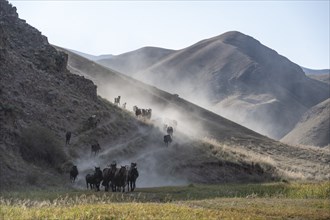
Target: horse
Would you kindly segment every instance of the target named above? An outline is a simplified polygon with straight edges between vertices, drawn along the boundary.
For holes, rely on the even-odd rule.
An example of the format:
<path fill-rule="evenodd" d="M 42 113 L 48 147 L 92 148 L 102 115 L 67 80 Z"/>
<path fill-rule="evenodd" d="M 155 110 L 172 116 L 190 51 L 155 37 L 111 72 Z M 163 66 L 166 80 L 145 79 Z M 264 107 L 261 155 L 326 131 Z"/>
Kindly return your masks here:
<path fill-rule="evenodd" d="M 100 153 L 98 152 L 102 149 L 101 148 L 98 142 L 96 142 L 96 143 L 91 145 L 91 153 L 92 155 L 94 151 L 94 155 L 95 157 L 97 153 Z"/>
<path fill-rule="evenodd" d="M 122 107 L 124 108 L 122 109 L 126 109 L 126 104 L 128 103 L 125 102 Z"/>
<path fill-rule="evenodd" d="M 86 179 L 87 190 L 90 186 L 90 189 L 93 189 L 95 186 L 96 191 L 100 191 L 100 184 L 103 179 L 103 175 L 101 169 L 100 171 L 100 167 L 95 167 L 95 169 L 94 174 L 87 174 L 85 179 Z"/>
<path fill-rule="evenodd" d="M 146 118 L 150 120 L 151 119 L 152 109 L 148 108 L 150 109 L 142 109 L 142 115 L 145 119 Z"/>
<path fill-rule="evenodd" d="M 69 144 L 70 144 L 71 134 L 70 130 L 69 132 L 68 130 L 66 133 L 66 145 Z"/>
<path fill-rule="evenodd" d="M 128 171 L 127 183 L 128 187 L 128 192 L 130 187 L 131 191 L 135 191 L 134 190 L 136 187 L 136 179 L 137 179 L 139 175 L 136 165 L 138 164 L 134 163 L 131 163 L 130 169 Z"/>
<path fill-rule="evenodd" d="M 77 167 L 78 166 L 73 165 L 70 171 L 70 179 L 71 183 L 74 183 L 76 178 L 79 173 Z"/>
<path fill-rule="evenodd" d="M 110 167 L 103 169 L 103 180 L 102 184 L 105 188 L 105 191 L 108 191 L 109 189 L 109 185 L 111 181 L 111 187 L 113 191 L 113 186 L 112 182 L 113 182 L 116 171 L 117 171 L 116 164 L 112 163 Z"/>
<path fill-rule="evenodd" d="M 120 100 L 121 96 L 116 97 L 118 98 L 114 98 L 114 104 L 118 105 L 119 107 L 120 103 Z"/>
<path fill-rule="evenodd" d="M 113 179 L 112 186 L 113 191 L 121 191 L 122 188 L 122 192 L 125 192 L 125 187 L 127 183 L 127 171 L 126 166 L 122 166 L 119 168 L 117 168 L 115 175 Z"/>
<path fill-rule="evenodd" d="M 173 136 L 173 127 L 172 126 L 168 126 L 166 130 L 168 135 Z"/>
<path fill-rule="evenodd" d="M 136 108 L 135 109 L 135 113 L 136 117 L 140 117 L 138 116 L 142 115 L 142 110 L 135 106 Z"/>
<path fill-rule="evenodd" d="M 172 142 L 172 140 L 171 135 L 165 135 L 164 137 L 164 141 L 167 147 L 168 147 L 168 144 Z"/>

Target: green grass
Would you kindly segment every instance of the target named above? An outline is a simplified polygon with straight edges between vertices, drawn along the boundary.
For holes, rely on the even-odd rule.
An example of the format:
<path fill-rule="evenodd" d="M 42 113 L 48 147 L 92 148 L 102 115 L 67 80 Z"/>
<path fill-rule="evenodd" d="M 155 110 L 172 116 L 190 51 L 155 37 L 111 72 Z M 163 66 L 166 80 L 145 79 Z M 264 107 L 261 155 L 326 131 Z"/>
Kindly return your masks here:
<path fill-rule="evenodd" d="M 197 185 L 193 185 L 177 187 L 163 187 L 138 189 L 132 193 L 92 192 L 94 191 L 60 189 L 47 191 L 43 190 L 5 192 L 1 192 L 0 205 L 0 216 L 4 219 L 221 219 L 285 219 L 289 218 L 304 219 L 330 219 L 330 182 L 322 182 L 320 183 L 294 183 L 290 184 L 280 183 L 252 184 Z"/>

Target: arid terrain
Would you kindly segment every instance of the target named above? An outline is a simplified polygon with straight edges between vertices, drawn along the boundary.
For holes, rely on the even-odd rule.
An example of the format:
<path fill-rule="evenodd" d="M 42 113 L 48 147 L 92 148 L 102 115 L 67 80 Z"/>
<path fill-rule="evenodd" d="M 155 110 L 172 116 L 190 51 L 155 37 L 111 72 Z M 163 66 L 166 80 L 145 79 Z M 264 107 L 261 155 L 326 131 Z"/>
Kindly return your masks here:
<path fill-rule="evenodd" d="M 255 40 L 236 32 L 200 42 L 187 50 L 177 51 L 155 48 L 144 48 L 134 53 L 128 53 L 118 57 L 110 55 L 94 56 L 49 44 L 47 37 L 20 18 L 15 7 L 4 0 L 0 0 L 0 191 L 0 219 L 206 219 L 330 219 L 330 149 L 325 140 L 329 137 L 329 98 L 324 101 L 324 83 L 307 78 L 296 65 L 292 64 L 282 57 L 274 57 L 286 63 L 275 68 L 278 63 L 256 63 L 242 53 L 238 53 L 239 48 L 252 54 L 250 44 L 228 49 L 224 42 L 232 44 L 246 42 L 234 39 L 246 39 L 255 46 Z M 134 78 L 129 74 L 118 71 L 131 59 L 131 64 L 125 71 L 136 69 L 154 71 L 164 64 L 165 71 L 169 63 L 184 68 L 193 58 L 187 51 L 195 50 L 197 59 L 210 60 L 207 50 L 216 51 L 220 48 L 229 52 L 219 58 L 234 60 L 220 64 L 216 77 L 231 77 L 235 59 L 242 58 L 242 71 L 232 75 L 233 86 L 239 93 L 231 93 L 219 84 L 219 98 L 213 105 L 224 104 L 247 110 L 266 111 L 274 107 L 274 113 L 296 108 L 296 115 L 282 115 L 274 131 L 277 137 L 287 134 L 280 142 L 221 116 L 211 109 L 207 109 L 203 99 L 186 100 L 183 93 L 163 90 Z M 86 177 L 98 167 L 102 170 L 115 162 L 120 168 L 137 162 L 138 175 L 135 191 L 107 192 L 101 183 L 100 189 L 86 189 Z M 278 80 L 267 74 L 260 77 L 265 79 L 269 77 L 276 82 L 271 93 L 254 93 L 248 88 L 262 82 L 257 80 L 263 72 L 258 70 L 269 67 L 275 71 L 283 69 Z M 115 70 L 98 63 L 102 58 L 115 60 L 119 67 Z M 165 144 L 166 126 L 173 127 L 172 142 Z M 70 170 L 75 165 L 79 172 L 76 180 L 72 182 L 69 177 Z M 136 107 L 152 113 L 145 116 L 137 116 Z M 202 84 L 196 84 L 203 92 L 209 88 L 207 82 L 201 79 Z M 265 54 L 276 55 L 274 51 L 259 47 Z M 278 132 L 286 119 L 289 123 L 283 132 Z M 307 91 L 310 99 L 298 94 L 302 90 Z M 164 60 L 157 68 L 152 64 L 158 60 Z M 100 146 L 99 152 L 93 152 L 93 146 Z M 284 67 L 294 68 L 294 75 L 289 71 Z M 204 69 L 196 63 L 192 68 Z M 174 74 L 165 76 L 178 80 Z M 72 138 L 65 139 L 69 131 Z M 284 89 L 283 94 L 278 94 L 279 89 Z M 190 77 L 184 74 L 180 80 Z M 297 84 L 297 90 L 290 88 Z M 227 97 L 222 99 L 226 90 Z M 142 63 L 133 63 L 139 59 Z M 280 84 L 287 80 L 287 85 Z"/>
<path fill-rule="evenodd" d="M 77 165 L 80 172 L 75 187 L 80 188 L 85 187 L 84 178 L 85 174 L 92 172 L 95 166 L 106 167 L 115 159 L 119 165 L 126 165 L 133 161 L 138 163 L 140 173 L 139 186 L 180 185 L 190 183 L 257 182 L 270 181 L 283 179 L 324 180 L 329 178 L 329 148 L 321 149 L 287 145 L 268 138 L 188 101 L 175 94 L 169 93 L 107 68 L 62 48 L 49 45 L 47 38 L 38 31 L 19 18 L 16 10 L 5 1 L 1 1 L 1 23 L 0 34 L 1 90 L 1 141 L 0 145 L 1 155 L 1 189 L 11 189 L 29 186 L 34 187 L 69 186 L 68 171 L 73 164 Z M 152 116 L 150 120 L 136 117 L 132 110 L 135 105 L 141 108 L 152 108 Z M 173 141 L 167 148 L 163 140 L 165 124 L 174 126 Z M 98 155 L 91 155 L 91 144 L 100 143 L 101 150 Z M 68 130 L 72 132 L 71 144 L 65 145 L 65 134 Z M 116 96 L 121 96 L 121 102 L 119 106 L 112 103 Z M 126 109 L 122 106 L 126 102 Z"/>

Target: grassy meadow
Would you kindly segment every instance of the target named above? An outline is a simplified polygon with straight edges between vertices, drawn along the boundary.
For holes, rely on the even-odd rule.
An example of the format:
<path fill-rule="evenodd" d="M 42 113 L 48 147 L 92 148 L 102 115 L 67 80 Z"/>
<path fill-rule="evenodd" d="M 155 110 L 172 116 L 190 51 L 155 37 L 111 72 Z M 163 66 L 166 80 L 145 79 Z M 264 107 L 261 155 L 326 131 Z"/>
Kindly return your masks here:
<path fill-rule="evenodd" d="M 62 189 L 23 191 L 1 192 L 0 203 L 0 219 L 116 219 L 290 219 L 330 219 L 330 182 L 320 182 L 318 183 L 279 183 L 245 184 L 201 185 L 192 184 L 187 186 L 147 188 L 138 188 L 133 192 L 126 193 L 98 192 L 84 190 Z"/>

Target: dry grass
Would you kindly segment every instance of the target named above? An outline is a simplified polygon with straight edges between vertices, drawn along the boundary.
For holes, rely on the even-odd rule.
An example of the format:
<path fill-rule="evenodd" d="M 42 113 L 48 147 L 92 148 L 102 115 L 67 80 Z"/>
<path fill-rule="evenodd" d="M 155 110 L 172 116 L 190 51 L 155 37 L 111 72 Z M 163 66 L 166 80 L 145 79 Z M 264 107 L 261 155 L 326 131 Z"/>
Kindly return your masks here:
<path fill-rule="evenodd" d="M 259 184 L 203 185 L 191 185 L 183 187 L 165 187 L 140 189 L 135 193 L 97 193 L 89 191 L 57 191 L 13 192 L 2 193 L 0 201 L 0 216 L 4 219 L 100 219 L 284 219 L 290 218 L 303 219 L 329 219 L 330 197 L 330 181 L 320 183 L 301 183 L 285 184 L 281 183 Z"/>
<path fill-rule="evenodd" d="M 246 161 L 268 165 L 276 168 L 276 174 L 284 179 L 295 180 L 330 180 L 330 150 L 327 148 L 319 148 L 311 146 L 301 146 L 303 145 L 290 146 L 279 143 L 270 143 L 270 147 L 263 144 L 251 143 L 239 144 L 235 139 L 236 143 L 230 142 L 220 142 L 214 139 L 206 138 L 206 137 L 202 140 L 212 145 L 216 151 L 229 152 L 232 154 L 237 154 L 238 156 Z"/>

